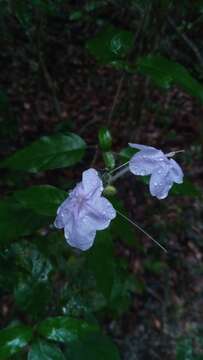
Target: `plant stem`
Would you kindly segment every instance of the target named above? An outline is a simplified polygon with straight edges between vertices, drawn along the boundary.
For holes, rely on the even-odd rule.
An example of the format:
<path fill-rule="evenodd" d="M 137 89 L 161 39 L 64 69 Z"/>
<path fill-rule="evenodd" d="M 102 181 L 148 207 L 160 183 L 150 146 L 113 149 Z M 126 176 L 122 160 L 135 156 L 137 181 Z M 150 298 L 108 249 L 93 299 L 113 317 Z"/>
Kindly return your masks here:
<path fill-rule="evenodd" d="M 127 167 L 123 168 L 119 171 L 113 176 L 111 177 L 110 182 L 111 183 L 115 182 L 115 181 L 129 171 L 129 166 L 125 166 Z"/>

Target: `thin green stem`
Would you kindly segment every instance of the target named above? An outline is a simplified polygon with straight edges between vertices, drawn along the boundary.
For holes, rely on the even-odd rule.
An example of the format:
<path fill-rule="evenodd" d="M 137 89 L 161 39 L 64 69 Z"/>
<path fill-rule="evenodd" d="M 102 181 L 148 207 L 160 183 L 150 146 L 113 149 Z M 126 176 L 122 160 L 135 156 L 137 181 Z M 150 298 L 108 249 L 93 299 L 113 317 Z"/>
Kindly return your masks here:
<path fill-rule="evenodd" d="M 109 172 L 109 174 L 111 174 L 123 167 L 127 165 L 129 162 L 128 160 L 127 162 L 114 169 Z"/>

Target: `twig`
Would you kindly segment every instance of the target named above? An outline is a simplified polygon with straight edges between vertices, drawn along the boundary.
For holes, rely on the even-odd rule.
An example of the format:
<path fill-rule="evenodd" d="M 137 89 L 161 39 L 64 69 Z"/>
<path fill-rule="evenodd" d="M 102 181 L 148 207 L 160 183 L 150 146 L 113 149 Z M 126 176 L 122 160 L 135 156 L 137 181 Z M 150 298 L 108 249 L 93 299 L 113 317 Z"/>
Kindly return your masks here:
<path fill-rule="evenodd" d="M 188 38 L 188 36 L 184 33 L 180 31 L 174 22 L 171 18 L 172 17 L 167 17 L 167 20 L 168 22 L 173 28 L 177 33 L 185 42 L 192 51 L 193 51 L 201 66 L 203 67 L 203 59 L 201 55 L 199 50 L 192 40 Z"/>
<path fill-rule="evenodd" d="M 46 66 L 40 51 L 39 55 L 39 59 L 43 72 L 45 79 L 47 82 L 48 86 L 50 89 L 52 93 L 54 106 L 56 112 L 59 118 L 60 118 L 61 114 L 59 101 L 58 100 L 56 94 L 55 86 Z"/>
<path fill-rule="evenodd" d="M 115 95 L 114 96 L 111 108 L 107 121 L 107 126 L 110 126 L 111 121 L 113 117 L 114 112 L 119 98 L 123 83 L 125 75 L 126 74 L 123 74 L 120 79 L 118 83 L 118 84 Z M 99 153 L 99 149 L 97 147 L 97 151 L 96 149 L 94 157 L 91 164 L 92 168 L 96 162 Z"/>
<path fill-rule="evenodd" d="M 39 14 L 39 18 L 40 22 L 38 32 L 38 38 L 37 47 L 39 62 L 41 66 L 44 76 L 44 77 L 47 82 L 47 84 L 52 93 L 53 98 L 53 102 L 56 113 L 59 118 L 61 117 L 61 113 L 59 101 L 58 101 L 56 93 L 55 85 L 49 72 L 46 65 L 42 54 L 41 47 L 41 41 L 43 37 L 43 18 L 41 14 Z"/>
<path fill-rule="evenodd" d="M 81 129 L 79 131 L 80 134 L 83 134 L 89 126 L 94 124 L 98 122 L 99 121 L 98 118 L 95 117 L 81 127 Z"/>
<path fill-rule="evenodd" d="M 122 87 L 125 75 L 126 74 L 123 74 L 120 79 L 118 83 L 117 89 L 115 94 L 114 97 L 110 112 L 109 111 L 109 115 L 107 121 L 107 126 L 110 126 L 111 121 L 117 104 L 118 102 L 118 101 Z"/>

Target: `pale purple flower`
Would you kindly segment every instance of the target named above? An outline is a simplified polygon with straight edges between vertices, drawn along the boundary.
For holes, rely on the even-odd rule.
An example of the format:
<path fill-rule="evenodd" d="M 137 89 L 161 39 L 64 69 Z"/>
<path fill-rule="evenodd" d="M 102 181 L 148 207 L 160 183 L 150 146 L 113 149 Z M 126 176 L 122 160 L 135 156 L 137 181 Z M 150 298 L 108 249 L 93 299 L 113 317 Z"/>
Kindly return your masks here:
<path fill-rule="evenodd" d="M 176 161 L 170 158 L 174 153 L 164 154 L 162 151 L 150 146 L 135 144 L 130 143 L 129 146 L 141 150 L 133 156 L 130 161 L 129 164 L 130 171 L 134 174 L 143 176 L 147 175 L 151 175 L 150 180 L 150 193 L 159 199 L 163 199 L 167 197 L 168 193 L 172 186 L 174 182 L 179 184 L 183 182 L 183 172 L 181 168 Z"/>
<path fill-rule="evenodd" d="M 116 215 L 116 211 L 108 200 L 102 196 L 103 184 L 95 169 L 88 169 L 82 173 L 82 181 L 76 185 L 74 189 L 70 193 L 68 197 L 57 210 L 57 216 L 54 224 L 58 229 L 64 228 L 64 234 L 67 241 L 73 247 L 83 250 L 89 249 L 93 244 L 97 230 L 102 230 L 108 227 L 111 221 Z"/>

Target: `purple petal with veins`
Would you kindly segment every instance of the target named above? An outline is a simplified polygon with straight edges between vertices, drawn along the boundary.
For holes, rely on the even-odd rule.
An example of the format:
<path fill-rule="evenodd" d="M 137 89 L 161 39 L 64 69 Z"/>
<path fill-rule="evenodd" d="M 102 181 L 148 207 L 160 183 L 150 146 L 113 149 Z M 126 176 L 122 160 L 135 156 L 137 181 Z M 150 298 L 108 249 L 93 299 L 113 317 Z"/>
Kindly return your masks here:
<path fill-rule="evenodd" d="M 114 219 L 116 215 L 116 211 L 111 204 L 105 197 L 101 196 L 103 189 L 103 184 L 96 170 L 90 169 L 83 172 L 82 178 L 82 182 L 78 183 L 75 188 L 71 191 L 69 196 L 61 205 L 58 209 L 54 225 L 58 228 L 64 228 L 65 238 L 70 245 L 81 250 L 88 250 L 93 244 L 97 230 L 102 230 L 108 227 L 112 219 Z"/>

